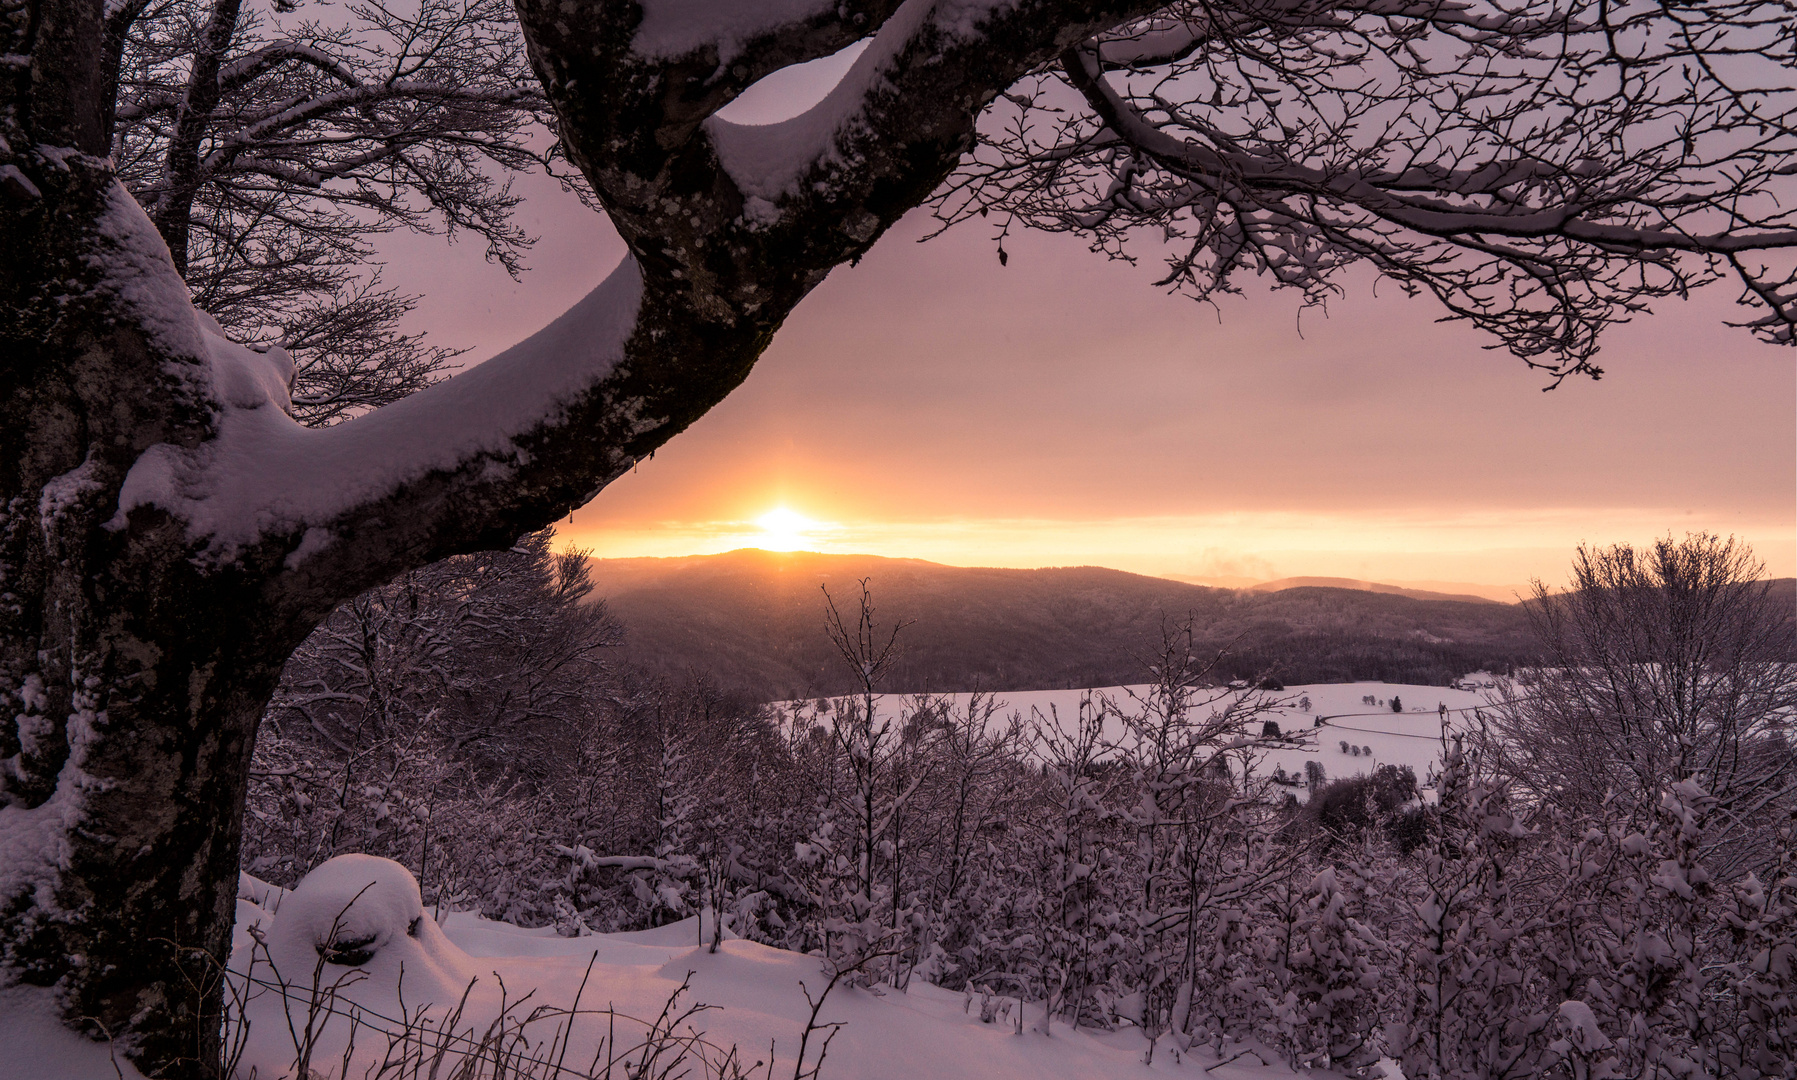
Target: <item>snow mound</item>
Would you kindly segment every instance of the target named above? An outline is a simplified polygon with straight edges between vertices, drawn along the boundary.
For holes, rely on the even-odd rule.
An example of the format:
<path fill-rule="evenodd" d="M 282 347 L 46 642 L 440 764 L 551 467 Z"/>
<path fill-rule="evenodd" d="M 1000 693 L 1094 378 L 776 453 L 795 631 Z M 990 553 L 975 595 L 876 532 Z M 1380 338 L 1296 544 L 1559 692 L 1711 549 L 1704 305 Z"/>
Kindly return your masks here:
<path fill-rule="evenodd" d="M 317 1053 L 317 1060 L 336 1060 L 370 1037 L 383 1045 L 388 1035 L 439 1020 L 482 983 L 478 1009 L 483 1023 L 504 1010 L 492 973 L 450 942 L 436 922 L 425 914 L 417 881 L 403 865 L 388 859 L 356 854 L 334 857 L 313 870 L 290 892 L 271 891 L 263 896 L 279 905 L 272 914 L 254 900 L 239 897 L 231 970 L 242 1001 L 236 1008 L 248 1026 L 246 1060 L 261 1076 L 285 1076 L 302 1044 Z"/>
<path fill-rule="evenodd" d="M 373 856 L 354 854 L 335 857 L 313 869 L 282 902 L 270 933 L 270 950 L 277 955 L 303 956 L 309 950 L 328 963 L 352 967 L 364 965 L 397 940 L 418 935 L 423 921 L 423 908 L 419 885 L 407 869 L 397 862 Z"/>
<path fill-rule="evenodd" d="M 250 901 L 239 900 L 239 923 L 256 918 L 268 927 L 263 945 L 234 961 L 234 969 L 254 975 L 254 963 L 261 961 L 276 984 L 360 987 L 353 999 L 378 1013 L 394 1017 L 406 1012 L 405 1001 L 451 1004 L 486 973 L 449 940 L 435 921 L 425 915 L 417 881 L 403 865 L 385 858 L 354 854 L 335 857 L 315 868 L 291 892 L 279 897 L 279 910 L 268 917 Z"/>
<path fill-rule="evenodd" d="M 271 915 L 278 911 L 281 899 L 288 891 L 261 880 L 246 872 L 240 871 L 239 878 L 238 898 L 256 905 Z"/>

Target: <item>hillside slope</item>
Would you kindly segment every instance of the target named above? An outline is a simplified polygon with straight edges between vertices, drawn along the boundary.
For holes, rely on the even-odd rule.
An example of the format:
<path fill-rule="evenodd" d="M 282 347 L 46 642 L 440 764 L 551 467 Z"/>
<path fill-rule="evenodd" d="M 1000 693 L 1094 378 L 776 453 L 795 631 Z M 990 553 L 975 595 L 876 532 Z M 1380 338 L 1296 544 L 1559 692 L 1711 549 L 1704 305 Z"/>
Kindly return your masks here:
<path fill-rule="evenodd" d="M 1191 614 L 1206 648 L 1228 650 L 1222 674 L 1234 678 L 1270 674 L 1288 683 L 1381 680 L 1439 685 L 1472 670 L 1505 668 L 1527 660 L 1525 621 L 1521 608 L 1478 600 L 1433 600 L 1339 588 L 1302 587 L 1262 593 L 1211 588 L 1095 567 L 1028 570 L 952 567 L 916 560 L 742 550 L 721 555 L 674 559 L 594 560 L 597 588 L 627 627 L 627 659 L 670 674 L 698 667 L 729 686 L 775 698 L 844 692 L 851 684 L 824 632 L 823 586 L 852 617 L 860 578 L 868 578 L 880 624 L 909 623 L 900 638 L 904 652 L 887 683 L 892 690 L 1037 689 L 1136 682 L 1160 643 L 1163 622 Z"/>
<path fill-rule="evenodd" d="M 1465 593 L 1431 590 L 1336 577 L 1288 577 L 1247 586 L 1247 592 L 1274 592 L 1303 587 L 1337 588 L 1397 595 L 1422 600 L 1452 600 L 1476 603 L 1508 603 L 1512 598 L 1500 601 L 1487 596 Z"/>

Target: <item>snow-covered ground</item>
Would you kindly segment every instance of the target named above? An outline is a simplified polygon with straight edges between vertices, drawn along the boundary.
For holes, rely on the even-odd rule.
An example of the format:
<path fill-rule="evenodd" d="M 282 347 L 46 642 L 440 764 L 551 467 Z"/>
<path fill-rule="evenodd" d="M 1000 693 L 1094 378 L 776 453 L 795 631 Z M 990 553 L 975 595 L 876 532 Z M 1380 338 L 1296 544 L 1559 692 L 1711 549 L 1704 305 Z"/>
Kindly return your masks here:
<path fill-rule="evenodd" d="M 685 980 L 690 985 L 680 1004 L 710 1006 L 674 1028 L 687 1042 L 674 1047 L 716 1062 L 733 1047 L 748 1076 L 792 1076 L 814 999 L 830 981 L 820 959 L 740 940 L 726 940 L 715 954 L 697 942 L 700 926 L 694 918 L 652 931 L 568 938 L 455 913 L 439 924 L 419 906 L 417 886 L 403 866 L 368 856 L 343 856 L 325 863 L 290 893 L 244 878 L 233 967 L 260 982 L 246 1011 L 251 1026 L 238 1074 L 268 1080 L 292 1075 L 297 1047 L 312 1042 L 311 1067 L 323 1077 L 376 1077 L 396 1053 L 388 1033 L 410 1025 L 427 1046 L 446 1042 L 458 1052 L 471 1049 L 508 1013 L 510 1050 L 562 1062 L 568 1077 L 604 1076 L 604 1057 L 638 1048 L 611 1076 L 636 1075 L 644 1034 Z M 1207 1047 L 1182 1055 L 1164 1040 L 1146 1066 L 1147 1042 L 1135 1031 L 1040 1030 L 1040 1009 L 1027 1008 L 1021 1034 L 1009 1016 L 982 1023 L 980 1001 L 918 981 L 904 993 L 837 986 L 816 1018 L 821 1025 L 839 1025 L 819 1074 L 823 1080 L 919 1080 L 960 1077 L 988 1080 L 1088 1080 L 1153 1073 L 1225 1080 L 1278 1080 L 1293 1074 L 1250 1053 L 1222 1066 Z M 106 1047 L 71 1035 L 55 1022 L 45 990 L 14 988 L 0 994 L 0 1078 L 78 1080 L 139 1075 L 120 1060 L 118 1073 Z M 271 962 L 289 984 L 338 986 L 328 1011 L 308 1017 L 304 992 L 287 998 L 271 988 Z M 352 966 L 319 963 L 318 945 L 333 943 Z M 807 1075 L 829 1030 L 812 1031 L 806 1053 Z M 698 1080 L 715 1074 L 691 1056 L 684 1074 Z M 580 1015 L 570 1031 L 566 1016 L 577 1004 Z M 434 1075 L 428 1067 L 390 1075 Z"/>
<path fill-rule="evenodd" d="M 1463 680 L 1460 688 L 1368 682 L 1287 686 L 1283 691 L 1250 692 L 1269 706 L 1252 727 L 1258 732 L 1260 720 L 1275 720 L 1283 733 L 1306 735 L 1305 744 L 1263 751 L 1257 770 L 1264 775 L 1279 767 L 1302 778 L 1307 760 L 1319 761 L 1330 779 L 1370 773 L 1380 765 L 1410 766 L 1421 783 L 1441 761 L 1442 705 L 1449 711 L 1446 718 L 1450 730 L 1465 730 L 1473 721 L 1473 709 L 1490 703 L 1491 678 L 1480 675 Z M 1050 716 L 1052 711 L 1070 726 L 1084 697 L 1105 698 L 1123 711 L 1140 711 L 1131 693 L 1143 694 L 1150 688 L 1142 686 L 1009 692 L 994 695 L 1000 706 L 994 715 L 995 723 L 1019 714 L 1027 724 L 1033 715 Z M 877 704 L 879 715 L 895 717 L 912 706 L 912 697 L 886 694 Z M 1122 725 L 1110 718 L 1104 727 L 1107 739 L 1122 738 Z M 970 694 L 945 695 L 959 710 L 968 708 Z M 1340 750 L 1343 741 L 1362 749 L 1360 756 Z M 1392 713 L 1389 703 L 1396 696 L 1405 711 Z M 1306 698 L 1311 704 L 1307 711 L 1300 706 Z M 1306 795 L 1300 788 L 1292 789 L 1302 799 Z"/>

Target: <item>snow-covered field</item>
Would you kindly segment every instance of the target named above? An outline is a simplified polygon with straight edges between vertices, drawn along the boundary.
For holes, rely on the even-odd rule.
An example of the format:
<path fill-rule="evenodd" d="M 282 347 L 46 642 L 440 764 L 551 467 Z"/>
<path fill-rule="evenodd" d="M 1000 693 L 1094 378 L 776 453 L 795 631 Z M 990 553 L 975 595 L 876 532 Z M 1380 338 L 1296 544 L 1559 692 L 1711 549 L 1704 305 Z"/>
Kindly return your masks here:
<path fill-rule="evenodd" d="M 726 940 L 715 954 L 698 942 L 699 922 L 693 918 L 652 931 L 570 938 L 453 913 L 439 925 L 419 904 L 417 886 L 403 866 L 368 856 L 342 856 L 319 867 L 290 893 L 244 878 L 233 967 L 261 983 L 246 1011 L 251 1026 L 238 1074 L 266 1080 L 293 1075 L 296 1047 L 312 1042 L 311 1066 L 321 1077 L 434 1076 L 430 1069 L 380 1071 L 396 1054 L 389 1036 L 407 1016 L 428 1046 L 446 1042 L 462 1053 L 478 1044 L 505 1012 L 512 1051 L 563 1063 L 568 1077 L 605 1076 L 604 1057 L 636 1050 L 611 1076 L 638 1076 L 644 1034 L 685 980 L 681 1004 L 710 1006 L 675 1027 L 677 1038 L 661 1064 L 684 1049 L 689 1061 L 669 1074 L 702 1079 L 732 1047 L 749 1077 L 792 1076 L 814 1000 L 830 981 L 819 959 L 742 940 Z M 1206 1046 L 1182 1055 L 1164 1041 L 1145 1065 L 1146 1042 L 1137 1032 L 1073 1030 L 1059 1023 L 1042 1033 L 1040 1010 L 1027 1009 L 1020 1034 L 1009 1016 L 982 1023 L 979 1000 L 917 981 L 904 993 L 837 986 L 817 1017 L 819 1025 L 839 1025 L 818 1075 L 824 1080 L 925 1080 L 935 1078 L 1078 1080 L 1154 1073 L 1226 1080 L 1278 1080 L 1293 1074 L 1250 1053 L 1222 1066 Z M 139 1075 L 100 1044 L 84 1041 L 57 1025 L 43 989 L 0 990 L 0 1076 L 11 1080 L 80 1080 Z M 328 1012 L 308 1017 L 305 996 L 289 1000 L 270 988 L 272 965 L 289 984 L 339 986 Z M 319 963 L 320 943 L 365 942 L 355 967 Z M 807 1076 L 829 1031 L 813 1029 L 805 1055 Z M 568 1012 L 578 1007 L 579 1017 L 569 1031 Z"/>
<path fill-rule="evenodd" d="M 1422 783 L 1441 758 L 1442 705 L 1448 710 L 1447 721 L 1450 730 L 1463 730 L 1473 722 L 1472 710 L 1490 702 L 1489 676 L 1471 676 L 1460 684 L 1468 689 L 1376 682 L 1294 685 L 1278 692 L 1250 692 L 1269 706 L 1253 726 L 1258 732 L 1260 720 L 1275 720 L 1284 734 L 1306 734 L 1305 745 L 1262 751 L 1257 770 L 1268 774 L 1281 766 L 1287 773 L 1303 777 L 1306 760 L 1319 761 L 1330 779 L 1370 773 L 1380 765 L 1410 766 Z M 996 723 L 1017 714 L 1028 724 L 1034 716 L 1057 716 L 1068 726 L 1078 714 L 1082 697 L 1105 698 L 1123 712 L 1140 711 L 1132 693 L 1143 694 L 1150 688 L 1143 686 L 1010 692 L 994 695 L 1000 705 L 993 718 Z M 879 715 L 895 717 L 911 706 L 913 698 L 888 694 L 877 704 Z M 1120 740 L 1123 727 L 1113 718 L 1106 721 L 1105 737 Z M 945 695 L 959 710 L 968 708 L 970 694 Z M 1363 750 L 1357 755 L 1340 750 L 1343 741 Z M 1394 714 L 1388 702 L 1397 697 L 1405 710 Z M 1291 789 L 1303 799 L 1306 795 L 1299 787 Z M 1315 727 L 1318 717 L 1326 718 L 1322 727 Z M 1307 711 L 1300 706 L 1306 698 L 1311 705 Z M 1220 700 L 1213 707 L 1221 709 L 1227 702 Z"/>

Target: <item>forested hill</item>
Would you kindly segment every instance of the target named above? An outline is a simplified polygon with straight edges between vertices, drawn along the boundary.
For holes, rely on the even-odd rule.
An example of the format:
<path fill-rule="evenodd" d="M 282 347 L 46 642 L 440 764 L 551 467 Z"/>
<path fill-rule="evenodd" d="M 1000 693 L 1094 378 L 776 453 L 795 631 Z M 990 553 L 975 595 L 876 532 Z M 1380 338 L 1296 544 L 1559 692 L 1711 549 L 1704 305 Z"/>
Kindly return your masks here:
<path fill-rule="evenodd" d="M 1428 599 L 1342 588 L 1298 587 L 1266 592 L 1212 588 L 1096 567 L 1027 570 L 953 567 L 915 560 L 743 550 L 720 555 L 673 559 L 593 560 L 597 591 L 626 626 L 628 660 L 669 673 L 702 668 L 728 686 L 775 698 L 844 692 L 851 684 L 824 631 L 824 585 L 848 620 L 855 616 L 859 579 L 868 578 L 880 626 L 909 623 L 900 636 L 902 655 L 886 683 L 892 691 L 963 690 L 978 686 L 1003 691 L 1108 685 L 1142 680 L 1146 659 L 1160 646 L 1162 622 L 1192 614 L 1206 647 L 1228 650 L 1222 674 L 1230 678 L 1270 675 L 1289 683 L 1367 680 L 1442 684 L 1476 669 L 1503 670 L 1529 657 L 1524 615 L 1520 606 L 1459 599 Z"/>

